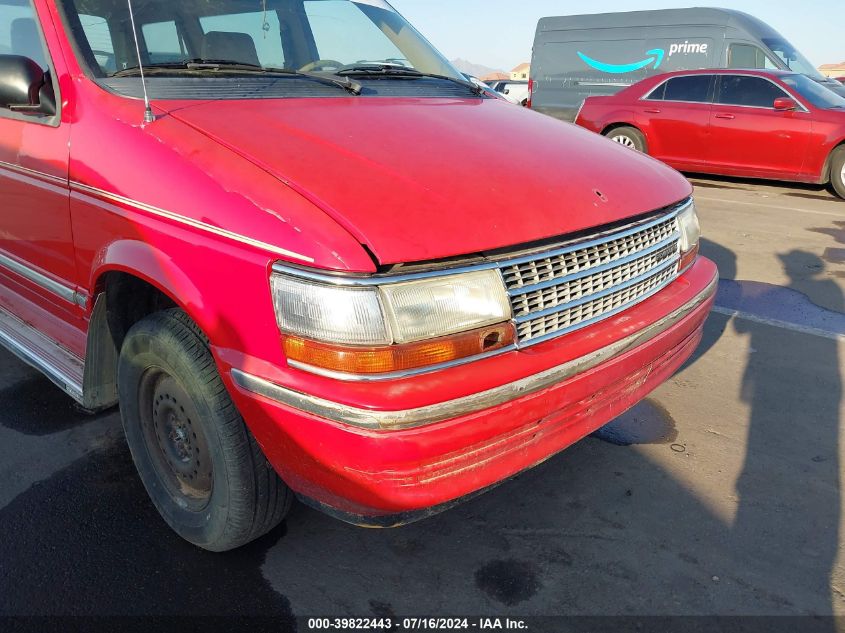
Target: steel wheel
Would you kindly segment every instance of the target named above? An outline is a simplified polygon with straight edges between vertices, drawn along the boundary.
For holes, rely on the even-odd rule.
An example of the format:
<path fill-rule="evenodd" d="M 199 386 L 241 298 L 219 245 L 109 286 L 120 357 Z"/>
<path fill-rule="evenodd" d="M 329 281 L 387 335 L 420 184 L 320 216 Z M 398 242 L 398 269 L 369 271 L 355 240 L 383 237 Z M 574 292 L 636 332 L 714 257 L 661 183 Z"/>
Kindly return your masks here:
<path fill-rule="evenodd" d="M 202 510 L 208 503 L 213 490 L 212 463 L 207 439 L 200 425 L 195 423 L 199 415 L 181 384 L 164 370 L 152 367 L 143 375 L 139 395 L 145 439 L 149 451 L 162 482 L 174 498 L 181 500 L 185 507 L 193 511 Z"/>

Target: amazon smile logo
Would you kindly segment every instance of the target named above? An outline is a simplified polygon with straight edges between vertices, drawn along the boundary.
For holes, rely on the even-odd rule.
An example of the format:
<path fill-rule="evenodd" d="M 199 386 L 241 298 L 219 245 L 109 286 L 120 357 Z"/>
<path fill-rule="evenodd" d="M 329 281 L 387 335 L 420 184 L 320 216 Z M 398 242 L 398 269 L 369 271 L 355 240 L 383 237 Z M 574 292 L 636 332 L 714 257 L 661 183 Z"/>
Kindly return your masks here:
<path fill-rule="evenodd" d="M 610 64 L 594 59 L 579 51 L 578 56 L 589 66 L 604 73 L 615 74 L 624 74 L 638 71 L 653 66 L 654 69 L 659 69 L 665 58 L 670 58 L 677 54 L 685 55 L 696 54 L 708 55 L 709 50 L 709 43 L 698 43 L 687 41 L 670 44 L 668 56 L 665 49 L 657 48 L 645 52 L 648 57 L 639 61 L 627 64 Z"/>
<path fill-rule="evenodd" d="M 666 54 L 664 49 L 653 49 L 646 52 L 649 57 L 634 63 L 624 64 L 610 64 L 599 61 L 592 58 L 579 51 L 577 54 L 585 63 L 593 68 L 606 73 L 615 74 L 624 74 L 634 72 L 648 67 L 653 64 L 654 69 L 658 69 L 662 63 Z"/>

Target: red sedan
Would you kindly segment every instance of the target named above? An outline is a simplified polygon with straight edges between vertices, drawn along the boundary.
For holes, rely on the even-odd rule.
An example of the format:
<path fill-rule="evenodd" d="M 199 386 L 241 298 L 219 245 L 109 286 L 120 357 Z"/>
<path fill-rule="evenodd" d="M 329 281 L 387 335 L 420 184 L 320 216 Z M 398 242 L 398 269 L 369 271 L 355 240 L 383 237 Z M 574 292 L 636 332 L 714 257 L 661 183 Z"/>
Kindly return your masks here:
<path fill-rule="evenodd" d="M 838 194 L 845 199 L 845 99 L 805 76 L 785 71 L 731 70 L 704 70 L 665 74 L 647 79 L 613 96 L 587 98 L 575 123 L 627 146 L 649 154 L 680 170 L 744 177 L 784 180 L 822 184 L 831 183 Z"/>

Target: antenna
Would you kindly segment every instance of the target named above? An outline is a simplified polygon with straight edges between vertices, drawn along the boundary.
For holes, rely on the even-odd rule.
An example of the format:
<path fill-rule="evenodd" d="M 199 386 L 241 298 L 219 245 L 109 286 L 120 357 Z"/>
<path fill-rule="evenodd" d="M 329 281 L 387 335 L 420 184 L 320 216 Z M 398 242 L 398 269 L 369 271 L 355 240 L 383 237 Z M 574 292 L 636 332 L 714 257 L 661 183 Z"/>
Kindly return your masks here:
<path fill-rule="evenodd" d="M 143 64 L 141 57 L 139 41 L 135 24 L 132 0 L 127 0 L 131 24 L 141 77 L 142 86 L 145 106 L 144 119 L 144 123 L 149 124 L 155 122 L 156 118 L 152 110 L 149 99 L 147 89 Z"/>

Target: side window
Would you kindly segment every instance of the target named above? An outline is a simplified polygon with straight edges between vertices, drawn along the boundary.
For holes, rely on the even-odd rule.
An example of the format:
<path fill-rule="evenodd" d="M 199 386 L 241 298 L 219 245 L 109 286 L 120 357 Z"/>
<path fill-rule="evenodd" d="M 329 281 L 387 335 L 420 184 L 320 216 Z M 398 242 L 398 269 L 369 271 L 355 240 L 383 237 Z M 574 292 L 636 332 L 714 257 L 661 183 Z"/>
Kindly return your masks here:
<path fill-rule="evenodd" d="M 747 44 L 731 44 L 728 53 L 728 68 L 747 69 L 777 69 L 777 67 L 763 51 L 759 47 Z"/>
<path fill-rule="evenodd" d="M 776 99 L 789 96 L 780 88 L 766 79 L 751 76 L 723 75 L 721 79 L 717 103 L 725 105 L 730 105 L 767 108 L 771 109 Z"/>
<path fill-rule="evenodd" d="M 45 54 L 34 8 L 28 0 L 11 2 L 7 0 L 0 0 L 0 54 L 8 54 L 24 56 L 33 60 L 41 66 L 44 70 L 48 70 L 47 55 Z"/>
<path fill-rule="evenodd" d="M 710 97 L 711 75 L 694 75 L 690 76 L 675 77 L 669 80 L 666 85 L 663 97 L 664 101 L 671 101 L 701 103 L 708 103 L 711 101 Z"/>
<path fill-rule="evenodd" d="M 664 100 L 666 90 L 667 82 L 664 82 L 656 88 L 648 95 L 647 100 L 651 100 L 658 101 Z"/>
<path fill-rule="evenodd" d="M 267 67 L 284 67 L 285 61 L 280 35 L 281 29 L 277 12 L 255 12 L 227 15 L 208 16 L 200 19 L 205 39 L 201 56 L 206 58 L 261 65 Z"/>
<path fill-rule="evenodd" d="M 162 63 L 180 61 L 188 58 L 186 47 L 178 31 L 175 21 L 162 22 L 145 24 L 141 28 L 150 63 Z"/>
<path fill-rule="evenodd" d="M 80 21 L 82 29 L 90 44 L 94 58 L 105 74 L 116 72 L 115 49 L 109 25 L 104 17 L 85 14 L 79 14 Z"/>

